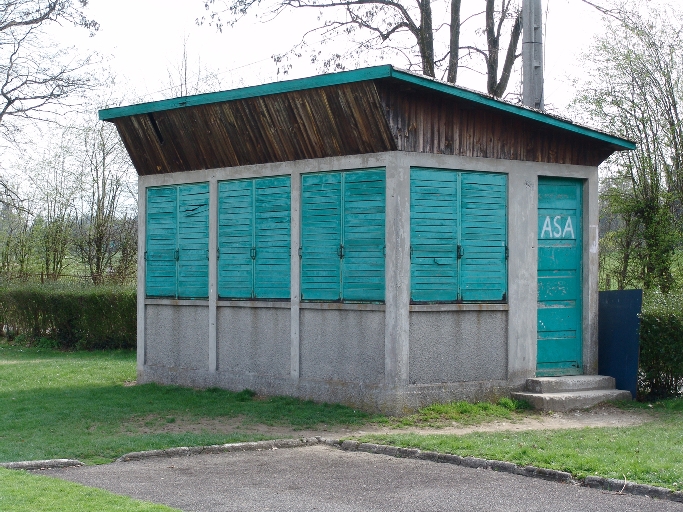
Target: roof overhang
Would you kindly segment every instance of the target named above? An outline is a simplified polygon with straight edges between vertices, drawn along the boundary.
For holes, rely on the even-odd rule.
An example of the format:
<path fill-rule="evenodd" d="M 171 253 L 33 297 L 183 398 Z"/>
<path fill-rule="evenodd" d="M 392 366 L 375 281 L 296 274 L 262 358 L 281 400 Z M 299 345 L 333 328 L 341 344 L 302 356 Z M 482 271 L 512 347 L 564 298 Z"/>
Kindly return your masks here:
<path fill-rule="evenodd" d="M 608 144 L 616 151 L 636 149 L 636 144 L 629 140 L 574 123 L 568 120 L 526 107 L 509 103 L 484 94 L 394 68 L 390 65 L 378 66 L 322 75 L 224 91 L 105 109 L 99 110 L 99 119 L 106 121 L 112 121 L 119 118 L 231 101 L 272 95 L 351 83 L 384 79 L 391 79 L 420 88 L 452 96 L 484 107 L 503 112 L 587 137 Z"/>

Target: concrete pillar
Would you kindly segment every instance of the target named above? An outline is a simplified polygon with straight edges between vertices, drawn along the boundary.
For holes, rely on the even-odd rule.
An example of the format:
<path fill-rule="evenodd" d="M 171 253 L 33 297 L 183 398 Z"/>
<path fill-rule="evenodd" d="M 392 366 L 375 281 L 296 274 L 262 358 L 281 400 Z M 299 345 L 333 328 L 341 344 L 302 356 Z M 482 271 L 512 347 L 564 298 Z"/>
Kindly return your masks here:
<path fill-rule="evenodd" d="M 291 354 L 290 358 L 291 364 L 290 375 L 292 379 L 299 380 L 300 344 L 299 326 L 300 320 L 300 258 L 299 254 L 300 242 L 300 218 L 301 190 L 301 180 L 299 170 L 292 170 L 291 181 L 291 286 L 291 293 L 290 297 L 291 303 L 291 307 L 290 311 L 291 315 L 290 321 L 291 329 Z"/>
<path fill-rule="evenodd" d="M 410 166 L 400 153 L 394 153 L 387 163 L 386 170 L 386 225 L 385 294 L 385 384 L 392 388 L 407 386 L 409 379 L 409 314 L 410 292 Z"/>
<path fill-rule="evenodd" d="M 209 367 L 209 372 L 213 373 L 217 371 L 217 264 L 218 246 L 217 242 L 218 224 L 218 197 L 217 180 L 214 175 L 210 180 L 209 185 L 209 330 L 209 346 L 208 353 L 209 359 L 208 363 Z"/>
<path fill-rule="evenodd" d="M 145 363 L 145 297 L 146 293 L 145 286 L 146 264 L 145 256 L 146 246 L 146 191 L 145 180 L 141 178 L 138 181 L 138 240 L 137 269 L 137 367 L 138 377 L 143 370 Z"/>
<path fill-rule="evenodd" d="M 542 33 L 542 11 L 541 0 L 523 0 L 522 13 L 523 32 L 522 53 L 523 79 L 523 104 L 540 110 L 544 110 L 543 77 L 543 56 Z"/>
<path fill-rule="evenodd" d="M 598 172 L 590 174 L 583 187 L 583 200 L 584 222 L 584 234 L 583 273 L 583 372 L 587 375 L 593 375 L 598 373 L 598 312 L 599 290 L 598 285 L 599 273 L 599 227 L 598 180 Z"/>
<path fill-rule="evenodd" d="M 509 251 L 508 268 L 508 301 L 509 305 L 508 326 L 508 380 L 511 386 L 521 386 L 527 378 L 535 376 L 537 341 L 537 224 L 538 184 L 537 173 L 532 170 L 516 169 L 508 175 L 508 247 Z"/>

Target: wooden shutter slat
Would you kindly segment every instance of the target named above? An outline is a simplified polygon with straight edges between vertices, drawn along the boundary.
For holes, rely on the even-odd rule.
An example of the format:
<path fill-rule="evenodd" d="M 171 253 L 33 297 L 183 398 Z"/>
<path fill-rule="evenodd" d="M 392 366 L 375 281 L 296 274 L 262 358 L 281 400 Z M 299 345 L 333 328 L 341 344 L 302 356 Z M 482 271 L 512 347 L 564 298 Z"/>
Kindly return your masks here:
<path fill-rule="evenodd" d="M 175 253 L 177 245 L 177 194 L 176 187 L 156 187 L 147 189 L 146 222 L 146 296 L 151 297 L 176 297 L 176 268 Z"/>
<path fill-rule="evenodd" d="M 458 284 L 457 257 L 458 191 L 458 172 L 426 169 L 412 169 L 410 179 L 411 194 L 410 198 L 411 252 L 411 300 L 415 302 L 451 302 L 457 300 Z"/>
<path fill-rule="evenodd" d="M 253 219 L 254 215 L 253 204 L 253 180 L 233 180 L 218 183 L 218 193 L 219 198 L 218 241 L 219 254 L 218 265 L 218 297 L 225 298 L 245 299 L 252 297 L 253 283 L 253 262 L 251 256 L 251 252 L 253 245 Z"/>
<path fill-rule="evenodd" d="M 209 227 L 209 183 L 178 185 L 178 298 L 208 298 L 208 249 Z"/>
<path fill-rule="evenodd" d="M 302 250 L 301 267 L 301 299 L 306 300 L 315 300 L 334 301 L 340 299 L 340 291 L 341 273 L 338 252 L 342 238 L 341 215 L 341 173 L 324 173 L 322 174 L 307 174 L 302 177 L 302 213 L 301 246 Z"/>
<path fill-rule="evenodd" d="M 254 200 L 255 214 L 255 228 L 254 245 L 256 249 L 254 267 L 254 297 L 259 298 L 284 299 L 290 298 L 291 252 L 291 177 L 264 178 L 255 180 Z"/>
<path fill-rule="evenodd" d="M 385 260 L 384 256 L 385 234 L 385 170 L 364 170 L 344 173 L 343 236 L 344 256 L 342 260 L 342 299 L 352 301 L 383 301 L 385 293 Z"/>
<path fill-rule="evenodd" d="M 507 218 L 506 213 L 507 181 L 505 175 L 488 173 L 462 172 L 461 177 L 461 231 L 460 236 L 463 254 L 460 264 L 461 279 L 460 284 L 461 296 L 464 301 L 500 301 L 505 299 L 506 292 L 507 270 L 505 251 L 507 240 Z"/>

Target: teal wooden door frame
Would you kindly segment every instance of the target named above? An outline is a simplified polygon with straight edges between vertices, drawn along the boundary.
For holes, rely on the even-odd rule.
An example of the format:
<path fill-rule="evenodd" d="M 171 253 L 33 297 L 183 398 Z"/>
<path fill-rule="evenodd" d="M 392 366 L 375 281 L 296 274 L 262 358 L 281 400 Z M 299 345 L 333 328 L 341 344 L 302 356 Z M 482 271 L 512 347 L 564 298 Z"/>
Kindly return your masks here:
<path fill-rule="evenodd" d="M 536 372 L 538 376 L 582 375 L 582 348 L 583 308 L 582 304 L 583 282 L 582 262 L 583 258 L 583 210 L 582 199 L 583 181 L 578 179 L 567 179 L 539 177 L 538 184 L 538 250 L 537 363 Z"/>

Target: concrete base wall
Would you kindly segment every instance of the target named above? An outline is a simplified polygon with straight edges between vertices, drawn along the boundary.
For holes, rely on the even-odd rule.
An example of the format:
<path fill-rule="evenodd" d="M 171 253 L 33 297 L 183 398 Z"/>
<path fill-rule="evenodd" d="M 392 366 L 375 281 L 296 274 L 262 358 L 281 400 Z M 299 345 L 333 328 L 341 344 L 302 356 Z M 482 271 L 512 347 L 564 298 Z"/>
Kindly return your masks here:
<path fill-rule="evenodd" d="M 483 381 L 406 386 L 402 388 L 393 388 L 382 385 L 366 385 L 361 383 L 334 381 L 319 381 L 251 375 L 232 375 L 222 372 L 214 372 L 153 366 L 146 366 L 138 372 L 138 380 L 140 384 L 152 382 L 168 385 L 175 385 L 199 388 L 218 387 L 234 391 L 240 391 L 247 388 L 264 395 L 285 395 L 313 401 L 338 403 L 368 411 L 397 415 L 407 414 L 427 405 L 458 400 L 478 401 L 489 400 L 494 401 L 503 396 L 509 396 L 513 389 L 509 388 L 507 381 Z"/>
<path fill-rule="evenodd" d="M 409 377 L 411 385 L 489 381 L 504 381 L 507 377 L 507 311 L 434 311 L 432 312 L 410 312 L 410 340 Z"/>
<path fill-rule="evenodd" d="M 431 403 L 455 400 L 485 400 L 505 395 L 510 392 L 505 381 L 507 313 L 503 311 L 412 312 L 410 324 L 410 385 L 397 387 L 385 383 L 385 312 L 380 310 L 300 309 L 300 375 L 297 380 L 290 376 L 290 349 L 291 317 L 289 308 L 217 307 L 217 371 L 209 371 L 208 308 L 204 306 L 147 304 L 146 308 L 147 344 L 145 365 L 138 373 L 138 381 L 205 388 L 215 386 L 237 391 L 248 388 L 261 394 L 286 395 L 319 401 L 338 402 L 363 409 L 402 414 Z"/>
<path fill-rule="evenodd" d="M 300 309 L 300 378 L 305 380 L 353 383 L 367 385 L 380 385 L 384 380 L 385 357 L 384 311 L 361 311 L 310 309 Z"/>
<path fill-rule="evenodd" d="M 146 341 L 145 360 L 146 366 L 161 367 L 172 369 L 202 370 L 207 368 L 208 363 L 209 313 L 209 308 L 205 306 L 165 305 L 146 305 L 145 334 Z"/>
<path fill-rule="evenodd" d="M 218 307 L 217 312 L 217 372 L 233 375 L 243 375 L 289 377 L 290 371 L 290 309 L 235 307 Z"/>

